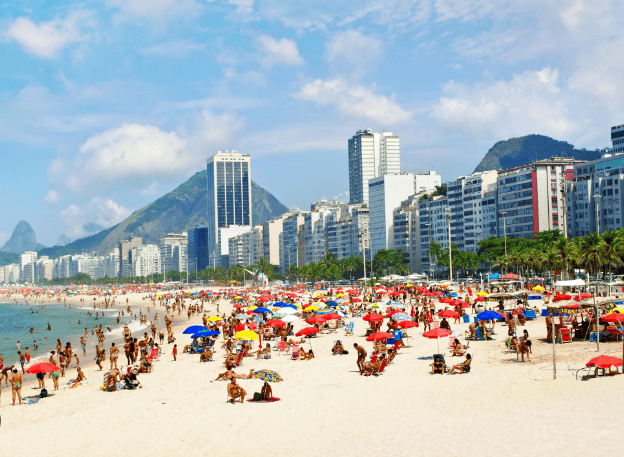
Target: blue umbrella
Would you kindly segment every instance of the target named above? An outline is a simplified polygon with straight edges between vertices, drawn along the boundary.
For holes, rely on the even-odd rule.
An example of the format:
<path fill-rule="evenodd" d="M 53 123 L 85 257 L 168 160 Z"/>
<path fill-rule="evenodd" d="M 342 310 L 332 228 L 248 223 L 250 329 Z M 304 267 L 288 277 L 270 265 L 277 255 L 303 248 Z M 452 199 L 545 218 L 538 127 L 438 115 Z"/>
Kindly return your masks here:
<path fill-rule="evenodd" d="M 197 332 L 195 335 L 204 336 L 216 336 L 220 334 L 220 332 L 216 330 L 204 329 L 202 330 Z"/>
<path fill-rule="evenodd" d="M 287 304 L 282 307 L 288 307 L 293 309 L 297 309 L 297 306 L 293 304 Z"/>
<path fill-rule="evenodd" d="M 327 301 L 324 303 L 328 306 L 333 307 L 335 307 L 339 305 L 334 301 Z"/>
<path fill-rule="evenodd" d="M 481 320 L 487 321 L 490 320 L 496 320 L 501 319 L 501 315 L 495 311 L 487 310 L 477 314 L 477 317 Z"/>
<path fill-rule="evenodd" d="M 286 303 L 282 302 L 277 302 L 272 305 L 276 307 L 281 307 L 286 306 Z"/>
<path fill-rule="evenodd" d="M 253 313 L 258 314 L 262 314 L 268 312 L 272 314 L 272 311 L 267 308 L 263 307 L 260 307 L 253 310 Z"/>
<path fill-rule="evenodd" d="M 194 325 L 187 328 L 183 331 L 183 334 L 194 334 L 198 332 L 203 330 L 207 330 L 204 326 L 198 325 Z"/>

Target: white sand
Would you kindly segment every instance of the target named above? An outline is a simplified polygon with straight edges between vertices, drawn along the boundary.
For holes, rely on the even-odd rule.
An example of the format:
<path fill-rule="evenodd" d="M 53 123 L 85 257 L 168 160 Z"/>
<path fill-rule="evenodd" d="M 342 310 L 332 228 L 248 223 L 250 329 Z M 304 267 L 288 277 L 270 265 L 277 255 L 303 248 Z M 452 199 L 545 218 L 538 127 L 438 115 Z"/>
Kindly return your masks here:
<path fill-rule="evenodd" d="M 431 376 L 428 357 L 436 352 L 436 341 L 422 338 L 422 328 L 409 329 L 411 347 L 403 349 L 380 377 L 359 377 L 353 343 L 362 343 L 370 354 L 372 344 L 362 338 L 367 324 L 356 318 L 355 337 L 346 337 L 343 330 L 312 339 L 316 360 L 293 362 L 287 354 L 260 361 L 248 357 L 236 373 L 247 373 L 251 368 L 276 370 L 286 381 L 272 386 L 279 403 L 226 404 L 226 382 L 209 382 L 224 370 L 222 349 L 211 363 L 198 363 L 198 355 L 179 354 L 177 363 L 171 360 L 172 345 L 167 345 L 152 374 L 138 376 L 143 389 L 105 393 L 98 390 L 103 376 L 91 366 L 84 371 L 90 382 L 75 389 L 65 389 L 35 405 L 11 406 L 11 388 L 2 387 L 2 455 L 91 456 L 115 455 L 134 456 L 260 456 L 298 454 L 326 456 L 427 455 L 595 455 L 621 450 L 618 407 L 624 399 L 623 376 L 592 379 L 585 382 L 575 380 L 575 371 L 596 355 L 595 343 L 574 343 L 557 346 L 558 380 L 552 381 L 552 346 L 542 342 L 546 328 L 542 317 L 526 326 L 534 343 L 531 363 L 516 362 L 515 354 L 503 353 L 506 327 L 499 327 L 495 341 L 470 343 L 470 352 L 474 357 L 471 373 L 451 376 Z M 190 322 L 176 315 L 178 351 L 191 339 L 180 334 Z M 350 355 L 332 357 L 330 349 L 335 339 L 342 339 Z M 621 357 L 622 343 L 601 343 L 601 352 Z M 242 380 L 241 385 L 251 395 L 261 389 L 261 380 Z M 447 363 L 459 363 L 463 358 L 447 358 Z M 24 396 L 38 392 L 24 387 Z M 306 325 L 301 321 L 295 322 L 296 330 Z M 439 345 L 447 351 L 447 337 Z M 145 306 L 137 295 L 132 302 Z M 198 316 L 190 324 L 202 322 Z M 230 310 L 222 303 L 221 312 Z M 76 374 L 72 367 L 67 376 Z M 52 383 L 45 379 L 50 392 Z"/>

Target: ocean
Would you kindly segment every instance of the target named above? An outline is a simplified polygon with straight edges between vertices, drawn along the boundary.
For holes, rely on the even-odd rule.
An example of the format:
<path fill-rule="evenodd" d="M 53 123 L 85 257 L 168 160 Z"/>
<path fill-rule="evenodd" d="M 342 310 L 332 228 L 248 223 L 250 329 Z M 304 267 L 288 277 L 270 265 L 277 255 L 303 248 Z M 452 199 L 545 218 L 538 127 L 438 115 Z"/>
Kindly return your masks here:
<path fill-rule="evenodd" d="M 77 352 L 82 364 L 90 363 L 95 356 L 94 348 L 97 343 L 96 335 L 91 335 L 91 330 L 101 324 L 106 337 L 105 346 L 109 348 L 111 341 L 120 341 L 123 325 L 127 323 L 133 332 L 143 328 L 137 321 L 131 322 L 129 317 L 123 315 L 117 324 L 117 317 L 122 307 L 111 309 L 76 308 L 76 304 L 66 306 L 62 303 L 47 303 L 43 305 L 30 303 L 26 306 L 23 302 L 19 304 L 0 303 L 0 354 L 4 359 L 4 367 L 20 362 L 17 352 L 17 341 L 21 341 L 21 350 L 23 354 L 27 346 L 30 350 L 31 358 L 31 364 L 48 360 L 50 351 L 56 350 L 56 340 L 60 339 L 64 347 L 66 342 L 71 342 L 73 350 Z M 86 327 L 88 329 L 87 348 L 87 358 L 83 361 L 80 339 Z M 34 351 L 34 340 L 38 343 L 39 349 Z M 46 329 L 49 322 L 52 330 Z M 107 327 L 111 327 L 112 333 L 108 332 Z M 92 316 L 88 316 L 87 312 L 92 312 Z M 99 310 L 99 317 L 94 316 Z M 34 333 L 29 332 L 34 327 Z"/>

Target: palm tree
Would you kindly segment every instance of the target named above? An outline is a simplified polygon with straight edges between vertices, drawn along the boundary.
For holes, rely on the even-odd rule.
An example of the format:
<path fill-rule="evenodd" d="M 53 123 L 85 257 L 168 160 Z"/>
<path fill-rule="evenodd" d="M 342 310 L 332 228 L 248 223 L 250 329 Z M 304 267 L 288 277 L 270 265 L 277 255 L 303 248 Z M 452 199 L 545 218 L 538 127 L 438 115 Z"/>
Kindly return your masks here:
<path fill-rule="evenodd" d="M 255 275 L 254 280 L 262 273 L 266 276 L 268 280 L 272 279 L 273 275 L 273 267 L 264 257 L 260 257 L 257 262 L 254 266 L 255 271 Z"/>
<path fill-rule="evenodd" d="M 611 273 L 611 268 L 622 265 L 622 255 L 624 252 L 624 235 L 619 231 L 608 230 L 603 233 L 602 237 L 605 243 L 604 249 L 605 263 L 604 277 L 606 278 L 607 268 Z"/>
<path fill-rule="evenodd" d="M 582 248 L 580 257 L 581 263 L 584 266 L 585 270 L 589 272 L 590 278 L 605 264 L 605 246 L 606 244 L 600 235 L 592 233 L 579 240 Z"/>

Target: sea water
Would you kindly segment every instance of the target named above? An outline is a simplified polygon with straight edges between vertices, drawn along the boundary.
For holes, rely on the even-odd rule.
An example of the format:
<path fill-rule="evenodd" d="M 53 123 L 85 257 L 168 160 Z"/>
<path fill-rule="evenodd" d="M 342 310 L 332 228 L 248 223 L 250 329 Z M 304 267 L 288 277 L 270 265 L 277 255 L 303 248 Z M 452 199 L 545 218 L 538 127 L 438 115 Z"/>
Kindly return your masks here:
<path fill-rule="evenodd" d="M 126 315 L 121 317 L 118 324 L 117 319 L 122 309 L 121 307 L 105 309 L 99 308 L 95 309 L 86 307 L 82 308 L 75 304 L 53 303 L 39 304 L 27 303 L 0 303 L 0 355 L 4 356 L 4 367 L 19 363 L 19 356 L 17 352 L 17 341 L 20 341 L 22 354 L 29 348 L 31 359 L 31 364 L 48 360 L 50 351 L 56 350 L 56 340 L 60 339 L 64 348 L 66 342 L 71 342 L 72 349 L 81 359 L 81 365 L 91 360 L 83 360 L 80 339 L 86 327 L 88 332 L 87 345 L 87 354 L 92 360 L 97 337 L 90 332 L 96 327 L 102 324 L 102 329 L 106 337 L 105 345 L 109 347 L 111 342 L 120 340 L 124 323 L 128 324 L 133 333 L 145 327 Z M 38 344 L 39 350 L 34 350 L 34 339 Z M 48 322 L 52 330 L 47 330 Z M 109 333 L 108 328 L 113 331 Z M 31 333 L 31 328 L 35 330 Z"/>

